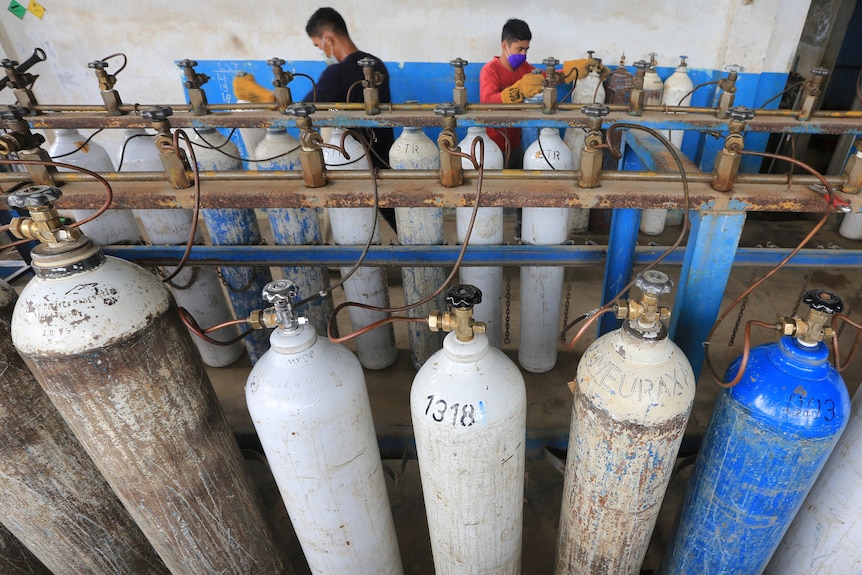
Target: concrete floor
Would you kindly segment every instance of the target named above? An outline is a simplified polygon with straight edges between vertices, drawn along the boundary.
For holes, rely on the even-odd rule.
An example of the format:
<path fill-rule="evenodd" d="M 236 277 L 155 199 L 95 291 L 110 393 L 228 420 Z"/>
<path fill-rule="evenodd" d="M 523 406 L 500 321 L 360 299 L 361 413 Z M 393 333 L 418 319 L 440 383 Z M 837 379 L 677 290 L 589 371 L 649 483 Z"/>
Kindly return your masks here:
<path fill-rule="evenodd" d="M 525 485 L 523 549 L 523 574 L 552 574 L 563 480 L 563 476 L 549 459 L 528 459 Z M 858 320 L 862 306 L 862 270 L 787 270 L 779 272 L 748 299 L 743 321 L 755 318 L 771 322 L 792 313 L 803 290 L 818 287 L 836 292 L 846 300 L 849 313 Z M 384 459 L 391 503 L 406 575 L 415 575 L 434 572 L 415 453 L 407 452 L 405 460 Z M 527 424 L 528 428 L 552 428 L 567 432 L 572 396 L 565 383 L 574 378 L 581 353 L 593 340 L 595 329 L 591 329 L 573 352 L 560 351 L 558 366 L 543 375 L 524 373 L 528 397 Z M 404 328 L 395 324 L 400 358 L 391 368 L 365 372 L 377 429 L 396 429 L 410 426 L 409 391 L 415 372 L 410 363 Z M 250 367 L 246 358 L 227 368 L 210 370 L 211 378 L 233 428 L 243 437 L 253 436 L 253 428 L 245 407 L 243 386 Z M 742 237 L 742 246 L 769 245 L 793 247 L 813 224 L 813 220 L 786 221 L 750 218 Z M 262 491 L 298 573 L 309 573 L 266 465 L 253 456 L 248 462 Z M 659 564 L 691 468 L 680 471 L 672 481 L 641 573 L 653 573 Z M 599 305 L 603 269 L 587 267 L 567 270 L 566 280 L 571 286 L 570 318 Z M 718 387 L 706 370 L 700 376 L 695 402 L 686 433 L 691 437 L 701 437 L 709 421 Z M 737 316 L 736 309 L 716 332 L 710 354 L 717 369 L 723 370 L 742 350 L 741 334 L 731 348 L 727 343 Z M 731 275 L 722 309 L 768 269 L 736 269 Z M 517 363 L 518 335 L 518 269 L 506 269 L 506 276 L 512 284 L 512 342 L 503 349 Z M 862 244 L 839 237 L 833 226 L 821 232 L 808 247 L 835 245 L 860 250 Z M 843 374 L 852 396 L 862 376 L 862 362 L 857 361 Z M 639 243 L 671 244 L 680 228 L 669 228 L 659 237 L 640 236 Z M 394 305 L 400 304 L 400 272 L 393 268 L 388 275 Z M 579 244 L 589 239 L 606 245 L 607 237 L 587 233 L 571 238 Z M 761 331 L 753 333 L 753 345 L 776 340 L 772 333 Z M 383 221 L 384 242 L 395 241 Z M 679 276 L 679 268 L 661 268 L 675 279 Z M 514 218 L 507 216 L 507 236 L 513 233 Z M 853 333 L 849 329 L 842 338 L 845 350 Z M 348 331 L 346 316 L 340 319 L 341 334 Z M 804 315 L 806 308 L 801 305 L 798 313 Z M 672 295 L 665 303 L 671 307 Z"/>

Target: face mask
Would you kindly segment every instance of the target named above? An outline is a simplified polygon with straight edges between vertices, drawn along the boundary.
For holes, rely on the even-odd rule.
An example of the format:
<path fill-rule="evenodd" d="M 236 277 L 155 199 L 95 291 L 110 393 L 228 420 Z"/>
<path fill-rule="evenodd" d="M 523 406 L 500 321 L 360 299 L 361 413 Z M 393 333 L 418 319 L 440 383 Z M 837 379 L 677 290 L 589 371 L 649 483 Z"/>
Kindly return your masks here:
<path fill-rule="evenodd" d="M 526 61 L 526 54 L 512 54 L 510 53 L 507 57 L 507 61 L 513 69 L 516 69 Z"/>
<path fill-rule="evenodd" d="M 335 56 L 333 51 L 333 55 L 326 55 L 325 49 L 321 49 L 320 52 L 323 59 L 327 66 L 329 66 L 338 63 L 338 61 Z M 325 47 L 325 42 L 324 45 Z"/>

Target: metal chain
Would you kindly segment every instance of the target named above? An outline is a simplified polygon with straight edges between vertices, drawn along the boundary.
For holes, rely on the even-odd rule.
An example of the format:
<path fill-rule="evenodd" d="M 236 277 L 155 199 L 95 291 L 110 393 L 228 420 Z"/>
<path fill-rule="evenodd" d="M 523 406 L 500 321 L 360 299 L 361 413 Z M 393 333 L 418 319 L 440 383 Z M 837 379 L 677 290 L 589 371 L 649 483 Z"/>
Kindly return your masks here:
<path fill-rule="evenodd" d="M 564 311 L 563 326 L 567 326 L 569 322 L 568 323 L 569 309 L 571 296 L 572 286 L 571 282 L 568 282 L 566 288 L 565 302 L 564 307 Z"/>
<path fill-rule="evenodd" d="M 507 274 L 506 283 L 506 290 L 505 295 L 506 299 L 505 308 L 505 319 L 504 344 L 511 344 L 510 331 L 511 300 L 511 274 Z"/>
<path fill-rule="evenodd" d="M 740 309 L 727 345 L 731 348 L 733 346 L 740 326 L 749 297 L 747 295 L 742 301 L 740 305 Z M 756 270 L 752 270 L 751 276 L 749 279 L 748 285 L 754 284 Z"/>

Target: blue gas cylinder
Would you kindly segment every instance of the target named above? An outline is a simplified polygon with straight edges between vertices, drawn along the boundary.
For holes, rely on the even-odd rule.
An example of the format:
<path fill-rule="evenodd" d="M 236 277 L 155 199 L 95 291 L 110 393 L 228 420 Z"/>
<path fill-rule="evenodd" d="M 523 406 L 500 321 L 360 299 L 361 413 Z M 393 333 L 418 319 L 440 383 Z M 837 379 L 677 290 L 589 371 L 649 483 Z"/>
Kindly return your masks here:
<path fill-rule="evenodd" d="M 829 349 L 822 341 L 824 324 L 831 314 L 843 310 L 843 302 L 835 294 L 813 289 L 802 300 L 812 307 L 808 320 L 787 320 L 789 324 L 802 325 L 805 333 L 795 336 L 782 336 L 780 341 L 752 348 L 743 377 L 736 386 L 722 391 L 719 395 L 694 468 L 671 543 L 664 557 L 661 574 L 758 574 L 762 572 L 813 484 L 845 427 L 851 414 L 849 396 L 842 377 L 828 361 Z M 736 377 L 741 363 L 741 356 L 730 365 L 725 380 Z"/>

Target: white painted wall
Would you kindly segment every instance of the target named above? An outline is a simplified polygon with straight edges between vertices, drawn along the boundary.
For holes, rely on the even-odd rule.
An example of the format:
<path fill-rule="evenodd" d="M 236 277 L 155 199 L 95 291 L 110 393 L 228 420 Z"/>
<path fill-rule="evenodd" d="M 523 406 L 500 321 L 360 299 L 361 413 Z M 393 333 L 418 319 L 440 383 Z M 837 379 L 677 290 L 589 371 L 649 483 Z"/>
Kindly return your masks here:
<path fill-rule="evenodd" d="M 442 0 L 413 7 L 408 2 L 388 0 L 365 2 L 338 0 L 330 4 L 343 14 L 356 44 L 389 62 L 446 62 L 455 56 L 482 63 L 498 53 L 501 26 L 508 17 L 520 17 L 530 24 L 534 36 L 529 60 L 537 62 L 550 54 L 561 59 L 580 57 L 590 48 L 614 65 L 623 51 L 629 64 L 655 50 L 661 66 L 674 66 L 679 54 L 687 54 L 693 68 L 720 69 L 731 63 L 743 65 L 748 72 L 788 72 L 811 0 L 616 0 L 612 1 L 560 0 L 526 3 L 509 0 L 461 2 Z M 119 51 L 127 53 L 130 63 L 119 79 L 118 88 L 125 103 L 178 103 L 184 100 L 179 71 L 173 61 L 185 58 L 201 60 L 265 60 L 275 55 L 290 60 L 316 60 L 321 58 L 304 33 L 304 25 L 317 5 L 287 0 L 260 0 L 254 3 L 223 0 L 148 1 L 94 0 L 40 0 L 47 10 L 42 21 L 29 12 L 22 21 L 7 11 L 0 12 L 0 44 L 6 57 L 22 61 L 38 46 L 46 50 L 49 60 L 38 65 L 37 99 L 42 103 L 101 104 L 97 82 L 87 63 Z M 0 103 L 13 103 L 10 90 L 0 91 Z M 116 71 L 120 61 L 115 59 L 108 71 Z"/>

